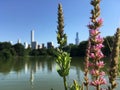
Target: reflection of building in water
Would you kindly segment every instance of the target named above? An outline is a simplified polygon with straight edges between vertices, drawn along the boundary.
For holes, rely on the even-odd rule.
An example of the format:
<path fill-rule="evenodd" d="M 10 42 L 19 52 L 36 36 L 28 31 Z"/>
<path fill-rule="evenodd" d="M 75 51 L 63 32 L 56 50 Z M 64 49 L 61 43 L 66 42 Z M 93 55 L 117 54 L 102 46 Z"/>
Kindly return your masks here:
<path fill-rule="evenodd" d="M 31 68 L 30 75 L 30 80 L 31 86 L 33 86 L 34 78 L 34 72 Z"/>
<path fill-rule="evenodd" d="M 43 71 L 50 73 L 48 72 L 52 72 L 54 66 L 52 65 L 55 65 L 54 61 L 50 59 L 46 60 L 46 57 L 44 61 L 44 59 L 42 60 L 30 60 L 25 62 L 24 66 L 24 70 L 25 74 L 29 74 L 29 82 L 32 88 L 33 88 L 35 81 L 35 74 L 38 74 L 36 72 L 40 73 L 41 72 L 45 72 Z"/>
<path fill-rule="evenodd" d="M 28 70 L 28 65 L 26 61 L 25 66 L 25 74 L 27 74 Z"/>
<path fill-rule="evenodd" d="M 34 73 L 36 73 L 36 67 L 35 69 L 36 66 L 34 62 L 31 63 L 30 76 L 30 83 L 33 89 L 34 79 Z"/>

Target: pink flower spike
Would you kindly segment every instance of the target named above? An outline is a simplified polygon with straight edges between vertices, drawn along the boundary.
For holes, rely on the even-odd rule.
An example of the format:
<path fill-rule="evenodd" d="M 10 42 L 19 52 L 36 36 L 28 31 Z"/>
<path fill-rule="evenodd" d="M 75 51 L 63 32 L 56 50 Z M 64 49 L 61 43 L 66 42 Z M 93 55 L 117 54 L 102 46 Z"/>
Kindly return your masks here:
<path fill-rule="evenodd" d="M 95 86 L 100 85 L 100 82 L 97 80 L 93 81 L 89 84 Z"/>
<path fill-rule="evenodd" d="M 97 70 L 92 69 L 91 72 L 92 75 L 95 76 L 99 76 L 99 71 Z"/>
<path fill-rule="evenodd" d="M 104 63 L 103 61 L 98 61 L 100 62 L 96 62 L 96 64 L 99 68 L 103 68 L 105 64 Z"/>
<path fill-rule="evenodd" d="M 100 27 L 103 23 L 103 19 L 101 18 L 97 20 L 97 21 Z"/>
<path fill-rule="evenodd" d="M 101 86 L 103 84 L 107 84 L 106 79 L 102 77 L 99 78 L 99 79 Z"/>
<path fill-rule="evenodd" d="M 90 58 L 93 58 L 94 60 L 95 56 L 94 53 L 90 53 Z"/>
<path fill-rule="evenodd" d="M 98 29 L 94 30 L 95 29 L 90 29 L 92 30 L 89 30 L 90 35 L 93 36 L 98 35 L 100 33 Z"/>
<path fill-rule="evenodd" d="M 99 76 L 104 76 L 105 74 L 105 72 L 103 71 L 99 73 L 101 75 Z"/>
<path fill-rule="evenodd" d="M 97 36 L 95 42 L 98 43 L 103 43 L 104 40 L 102 40 L 104 39 L 99 36 Z"/>
<path fill-rule="evenodd" d="M 103 46 L 104 48 L 104 45 L 100 43 L 100 44 L 95 45 L 100 48 L 99 49 L 101 49 Z"/>
<path fill-rule="evenodd" d="M 90 62 L 88 64 L 89 68 L 90 67 L 94 66 L 94 64 Z"/>
<path fill-rule="evenodd" d="M 94 86 L 103 85 L 101 84 L 106 84 L 107 82 L 105 81 L 107 80 L 102 77 L 100 77 L 100 78 L 96 80 L 91 82 L 90 84 Z"/>
<path fill-rule="evenodd" d="M 104 57 L 104 55 L 101 50 L 100 50 L 96 52 L 96 55 L 98 59 L 99 60 Z"/>

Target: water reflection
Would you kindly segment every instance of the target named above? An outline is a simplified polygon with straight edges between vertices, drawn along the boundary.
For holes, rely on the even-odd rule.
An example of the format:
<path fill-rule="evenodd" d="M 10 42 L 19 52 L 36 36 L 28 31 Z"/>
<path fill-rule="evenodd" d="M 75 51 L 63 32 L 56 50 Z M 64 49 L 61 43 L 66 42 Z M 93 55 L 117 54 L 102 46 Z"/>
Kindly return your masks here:
<path fill-rule="evenodd" d="M 0 90 L 6 90 L 10 90 L 9 88 L 7 89 L 7 85 L 8 86 L 13 90 L 13 89 L 18 90 L 50 90 L 50 88 L 53 88 L 55 90 L 62 90 L 64 89 L 62 81 L 62 79 L 58 74 L 56 70 L 56 64 L 54 60 L 54 58 L 50 57 L 41 57 L 37 58 L 33 57 L 28 57 L 30 58 L 17 58 L 9 60 L 3 61 L 4 60 L 0 60 L 0 83 L 3 83 L 1 84 L 0 85 Z M 73 80 L 74 79 L 75 79 L 80 83 L 84 82 L 83 81 L 84 73 L 83 74 L 84 66 L 84 59 L 76 58 L 74 58 L 71 63 L 71 67 L 69 76 L 67 78 L 70 86 Z M 106 63 L 106 69 L 109 66 L 107 62 Z M 120 82 L 120 78 L 119 78 L 116 80 Z M 17 87 L 19 89 L 16 89 L 13 85 Z M 24 83 L 26 83 L 25 87 L 24 84 Z M 90 78 L 92 77 L 90 76 L 89 76 Z M 21 87 L 22 86 L 24 87 Z"/>
<path fill-rule="evenodd" d="M 22 72 L 20 71 L 24 69 L 26 74 L 29 70 L 31 70 L 35 73 L 37 70 L 42 69 L 42 71 L 45 71 L 46 68 L 48 72 L 52 72 L 53 67 L 55 64 L 54 60 L 53 59 L 51 60 L 43 59 L 42 61 L 41 58 L 34 58 L 33 60 L 33 57 L 31 61 L 31 57 L 29 60 L 24 60 L 24 58 L 16 58 L 18 59 L 13 60 L 15 59 L 9 60 L 5 60 L 7 61 L 0 60 L 0 73 L 4 74 L 8 74 L 12 71 L 18 72 Z"/>

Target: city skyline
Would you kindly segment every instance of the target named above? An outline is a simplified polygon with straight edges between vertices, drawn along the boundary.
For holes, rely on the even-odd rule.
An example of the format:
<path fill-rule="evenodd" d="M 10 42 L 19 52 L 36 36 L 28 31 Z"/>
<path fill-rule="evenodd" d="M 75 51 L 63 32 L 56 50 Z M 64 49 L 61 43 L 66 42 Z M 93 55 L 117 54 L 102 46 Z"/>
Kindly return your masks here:
<path fill-rule="evenodd" d="M 65 26 L 64 30 L 68 37 L 68 44 L 71 43 L 75 43 L 76 33 L 77 31 L 79 34 L 79 36 L 80 42 L 88 39 L 89 29 L 88 31 L 87 25 L 90 21 L 89 17 L 91 16 L 90 11 L 92 8 L 90 4 L 90 0 L 85 0 L 81 1 L 79 0 L 73 1 L 57 0 L 52 1 L 44 0 L 22 0 L 18 1 L 14 0 L 4 0 L 0 1 L 0 26 L 0 33 L 1 39 L 0 37 L 0 42 L 9 41 L 13 41 L 13 43 L 16 43 L 19 38 L 23 44 L 25 42 L 31 43 L 30 35 L 31 34 L 29 34 L 32 29 L 34 29 L 36 33 L 35 38 L 35 40 L 39 42 L 40 43 L 44 43 L 46 44 L 48 42 L 53 41 L 55 46 L 57 46 L 56 32 L 57 30 L 57 19 L 58 3 L 61 3 L 63 8 L 64 20 Z M 103 37 L 107 36 L 112 35 L 116 32 L 116 28 L 120 26 L 120 11 L 119 13 L 120 8 L 119 5 L 120 1 L 119 0 L 113 1 L 115 0 L 110 0 L 109 2 L 105 0 L 102 0 L 101 3 L 101 16 L 103 19 L 104 20 L 103 25 L 101 29 L 101 34 Z"/>

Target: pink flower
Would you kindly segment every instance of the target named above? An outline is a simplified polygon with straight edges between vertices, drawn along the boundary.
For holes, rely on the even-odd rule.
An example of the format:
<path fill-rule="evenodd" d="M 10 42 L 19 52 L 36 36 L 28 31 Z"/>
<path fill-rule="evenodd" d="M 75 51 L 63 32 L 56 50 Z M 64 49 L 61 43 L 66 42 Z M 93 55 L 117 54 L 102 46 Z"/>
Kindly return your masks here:
<path fill-rule="evenodd" d="M 89 84 L 95 86 L 101 85 L 99 84 L 101 83 L 97 80 L 93 81 Z"/>
<path fill-rule="evenodd" d="M 105 64 L 104 63 L 103 61 L 98 61 L 100 62 L 96 62 L 96 64 L 99 68 L 103 68 Z"/>
<path fill-rule="evenodd" d="M 104 56 L 101 50 L 100 49 L 95 52 L 91 53 L 90 54 L 90 58 L 94 59 L 95 60 L 99 60 L 104 57 Z"/>
<path fill-rule="evenodd" d="M 99 19 L 97 19 L 98 26 L 101 26 L 103 23 L 103 19 L 101 18 Z"/>
<path fill-rule="evenodd" d="M 105 46 L 101 43 L 96 45 L 96 46 L 100 49 Z"/>
<path fill-rule="evenodd" d="M 99 76 L 99 71 L 97 70 L 92 69 L 91 72 L 92 75 L 95 76 Z"/>
<path fill-rule="evenodd" d="M 89 68 L 90 67 L 94 66 L 94 64 L 90 62 L 88 64 Z"/>
<path fill-rule="evenodd" d="M 91 29 L 90 31 L 89 29 L 89 32 L 91 36 L 95 36 L 99 34 L 100 33 L 98 29 L 94 30 L 95 29 Z"/>
<path fill-rule="evenodd" d="M 106 80 L 102 77 L 101 77 L 96 80 L 91 82 L 90 84 L 94 86 L 103 85 L 101 84 L 106 84 Z"/>
<path fill-rule="evenodd" d="M 104 56 L 101 50 L 100 50 L 96 52 L 96 58 L 99 60 L 104 57 Z"/>
<path fill-rule="evenodd" d="M 95 58 L 95 54 L 94 53 L 90 53 L 90 58 L 94 58 L 93 59 Z"/>
<path fill-rule="evenodd" d="M 96 52 L 100 50 L 103 46 L 103 44 L 97 44 L 92 46 L 91 47 L 91 51 Z"/>
<path fill-rule="evenodd" d="M 103 41 L 103 37 L 102 39 L 99 35 L 95 38 L 95 42 L 98 43 L 103 43 L 104 39 Z"/>
<path fill-rule="evenodd" d="M 105 78 L 101 77 L 99 79 L 101 85 L 104 84 L 106 84 L 107 83 Z"/>
<path fill-rule="evenodd" d="M 99 73 L 100 76 L 104 76 L 105 74 L 105 72 L 103 71 Z"/>

